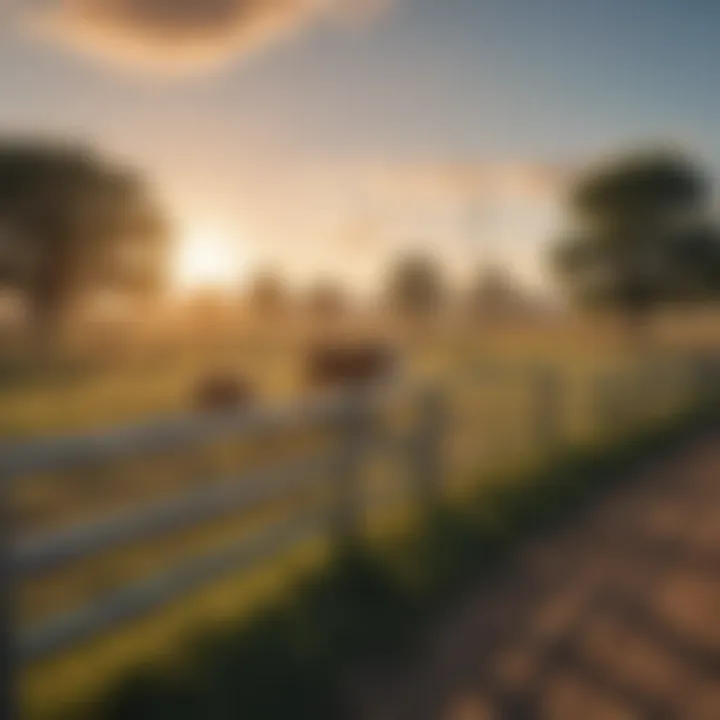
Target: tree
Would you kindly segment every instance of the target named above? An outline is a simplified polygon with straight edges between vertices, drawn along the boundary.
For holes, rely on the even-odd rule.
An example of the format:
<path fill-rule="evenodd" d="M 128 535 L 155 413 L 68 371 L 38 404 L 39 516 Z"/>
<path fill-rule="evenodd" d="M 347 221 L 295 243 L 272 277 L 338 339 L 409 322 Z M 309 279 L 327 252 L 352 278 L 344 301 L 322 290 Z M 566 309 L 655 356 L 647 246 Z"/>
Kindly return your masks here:
<path fill-rule="evenodd" d="M 431 257 L 423 255 L 410 255 L 398 261 L 390 275 L 387 291 L 387 303 L 403 318 L 414 321 L 427 320 L 438 312 L 443 302 L 445 291 L 442 271 L 437 262 Z"/>
<path fill-rule="evenodd" d="M 307 308 L 313 318 L 321 322 L 335 320 L 342 316 L 346 308 L 346 297 L 341 287 L 329 281 L 321 281 L 310 288 L 307 295 Z"/>
<path fill-rule="evenodd" d="M 262 320 L 277 320 L 287 311 L 289 303 L 288 291 L 282 277 L 276 272 L 269 270 L 264 270 L 255 275 L 250 284 L 247 296 L 247 301 L 250 311 L 254 318 Z"/>
<path fill-rule="evenodd" d="M 165 219 L 145 182 L 134 170 L 108 161 L 89 149 L 60 143 L 16 142 L 0 142 L 0 282 L 21 292 L 32 311 L 38 330 L 47 338 L 53 337 L 70 321 L 81 304 L 98 291 L 111 291 L 138 298 L 151 296 L 162 287 L 169 233 Z"/>
<path fill-rule="evenodd" d="M 709 182 L 702 171 L 690 159 L 679 153 L 663 151 L 630 155 L 580 178 L 569 196 L 573 231 L 556 245 L 553 257 L 555 270 L 573 298 L 583 305 L 619 314 L 633 332 L 644 329 L 654 312 L 666 304 L 703 301 L 720 295 L 720 234 L 711 219 L 711 195 Z"/>
<path fill-rule="evenodd" d="M 481 267 L 469 289 L 467 300 L 468 312 L 473 317 L 488 320 L 505 319 L 510 315 L 517 312 L 522 304 L 522 294 L 512 276 L 507 270 L 497 266 Z"/>

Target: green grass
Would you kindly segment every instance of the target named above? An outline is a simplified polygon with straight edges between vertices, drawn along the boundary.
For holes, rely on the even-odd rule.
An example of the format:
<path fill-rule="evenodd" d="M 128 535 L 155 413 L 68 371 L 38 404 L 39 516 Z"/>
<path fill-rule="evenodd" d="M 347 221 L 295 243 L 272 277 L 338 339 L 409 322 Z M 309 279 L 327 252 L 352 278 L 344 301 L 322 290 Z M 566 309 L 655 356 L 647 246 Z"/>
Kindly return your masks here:
<path fill-rule="evenodd" d="M 370 662 L 388 662 L 411 650 L 420 630 L 455 597 L 505 560 L 517 544 L 577 513 L 612 484 L 630 479 L 634 469 L 649 459 L 657 460 L 716 420 L 716 413 L 682 419 L 614 446 L 595 446 L 563 454 L 537 471 L 481 484 L 478 492 L 461 504 L 445 504 L 401 537 L 337 553 L 324 570 L 312 573 L 262 610 L 214 633 L 204 632 L 187 644 L 171 663 L 135 672 L 92 708 L 92 716 L 100 720 L 140 720 L 162 717 L 182 719 L 248 717 L 269 720 L 291 717 L 319 720 L 344 717 L 341 691 L 350 671 Z M 83 707 L 75 717 L 81 717 L 89 708 Z"/>
<path fill-rule="evenodd" d="M 452 400 L 466 412 L 462 422 L 470 441 L 461 462 L 447 466 L 453 481 L 447 492 L 459 504 L 448 504 L 429 526 L 410 535 L 414 540 L 388 545 L 386 527 L 408 526 L 403 506 L 383 512 L 375 554 L 360 553 L 332 562 L 328 576 L 290 594 L 287 588 L 298 572 L 294 564 L 283 560 L 248 577 L 229 578 L 156 614 L 31 670 L 24 684 L 33 716 L 50 717 L 74 701 L 93 702 L 128 668 L 166 657 L 176 658 L 157 687 L 183 682 L 183 693 L 201 683 L 196 692 L 207 701 L 197 664 L 201 652 L 181 650 L 188 633 L 218 627 L 218 636 L 242 637 L 258 608 L 285 596 L 286 603 L 269 611 L 269 622 L 284 624 L 290 612 L 307 606 L 306 631 L 324 645 L 324 632 L 315 627 L 315 592 L 329 618 L 344 584 L 370 573 L 390 595 L 372 606 L 388 642 L 401 627 L 394 615 L 421 616 L 446 590 L 473 573 L 479 557 L 494 563 L 515 535 L 547 521 L 552 509 L 571 502 L 577 481 L 566 487 L 545 482 L 542 499 L 533 495 L 527 469 L 537 458 L 532 447 L 534 427 L 526 389 L 512 368 L 539 360 L 554 364 L 568 381 L 564 418 L 568 442 L 586 441 L 593 436 L 592 373 L 627 361 L 619 351 L 608 345 L 599 357 L 596 348 L 563 339 L 515 335 L 509 338 L 453 338 L 441 344 L 418 344 L 412 347 L 412 374 L 446 376 L 480 358 L 505 365 L 504 376 L 490 391 L 481 382 L 473 393 L 464 385 Z M 164 357 L 157 363 L 103 367 L 28 380 L 26 384 L 0 393 L 0 417 L 20 435 L 32 436 L 142 419 L 152 414 L 185 410 L 194 378 L 208 368 L 229 365 L 258 377 L 263 397 L 280 399 L 301 391 L 300 347 L 278 344 L 264 348 L 222 347 L 214 351 L 202 347 L 177 359 Z M 182 454 L 176 457 L 111 468 L 108 477 L 47 477 L 24 483 L 17 499 L 27 516 L 26 530 L 43 530 L 168 496 L 212 476 L 210 463 L 198 469 Z M 210 548 L 217 547 L 278 515 L 274 506 L 252 517 L 233 517 L 140 547 L 131 547 L 27 585 L 21 599 L 24 619 L 41 617 L 49 611 L 72 607 L 96 594 Z M 214 465 L 216 474 L 245 469 L 259 455 L 279 459 L 297 451 L 298 442 L 284 437 L 282 446 L 235 448 L 228 466 Z M 310 662 L 310 677 L 294 675 L 286 681 L 308 687 L 307 694 L 331 698 L 320 664 L 327 661 L 334 673 L 336 648 L 316 667 Z M 328 568 L 326 547 L 297 548 L 301 567 Z M 272 645 L 261 620 L 253 621 L 249 657 Z M 407 478 L 406 466 L 385 466 L 371 481 L 378 486 Z M 488 438 L 504 451 L 500 457 L 482 457 L 476 439 Z M 486 473 L 508 459 L 523 471 L 488 478 Z M 414 558 L 439 556 L 430 566 L 414 567 Z M 350 629 L 337 628 L 338 639 L 348 632 L 347 649 L 356 648 Z M 141 685 L 156 688 L 156 680 L 144 676 Z M 374 633 L 363 631 L 356 642 L 363 643 Z M 468 476 L 467 465 L 484 468 Z M 208 648 L 216 644 L 205 638 L 199 644 Z M 79 717 L 93 716 L 84 705 Z M 195 658 L 188 669 L 184 658 Z"/>
<path fill-rule="evenodd" d="M 284 399 L 305 391 L 303 377 L 303 358 L 310 339 L 299 337 L 289 329 L 276 337 L 260 338 L 229 332 L 221 337 L 188 336 L 177 342 L 139 348 L 136 352 L 125 351 L 98 356 L 71 356 L 45 360 L 17 357 L 0 364 L 0 434 L 6 438 L 30 438 L 38 436 L 80 432 L 101 426 L 141 421 L 153 416 L 187 411 L 192 405 L 192 390 L 197 378 L 218 368 L 231 369 L 248 377 L 255 383 L 259 394 L 266 401 Z M 531 326 L 511 331 L 487 328 L 439 331 L 430 337 L 401 340 L 411 374 L 422 376 L 442 376 L 477 359 L 495 358 L 502 363 L 551 362 L 570 374 L 578 374 L 622 359 L 625 351 L 603 333 L 562 327 L 551 330 Z"/>

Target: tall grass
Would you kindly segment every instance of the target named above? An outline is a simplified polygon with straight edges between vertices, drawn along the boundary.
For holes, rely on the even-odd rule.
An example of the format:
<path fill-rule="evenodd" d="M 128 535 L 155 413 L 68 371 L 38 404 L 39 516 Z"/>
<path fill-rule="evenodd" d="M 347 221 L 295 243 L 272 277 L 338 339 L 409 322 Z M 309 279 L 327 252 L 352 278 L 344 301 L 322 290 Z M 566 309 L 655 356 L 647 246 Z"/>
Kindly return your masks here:
<path fill-rule="evenodd" d="M 552 515 L 532 492 L 538 456 L 532 376 L 524 372 L 538 361 L 556 368 L 563 378 L 562 442 L 586 443 L 596 436 L 595 373 L 628 365 L 621 349 L 609 343 L 598 348 L 576 343 L 577 336 L 536 334 L 486 338 L 451 336 L 442 343 L 416 340 L 410 349 L 410 375 L 452 379 L 468 369 L 495 367 L 500 373 L 445 387 L 453 413 L 448 461 L 448 497 L 456 501 L 433 520 L 443 531 L 416 530 L 409 536 L 419 542 L 427 531 L 436 539 L 422 546 L 385 544 L 389 529 L 408 528 L 417 516 L 403 501 L 403 484 L 409 481 L 407 464 L 381 460 L 365 476 L 366 493 L 398 485 L 400 500 L 372 519 L 383 549 L 369 562 L 365 552 L 328 563 L 328 546 L 323 541 L 293 550 L 286 558 L 245 578 L 230 578 L 157 614 L 79 649 L 74 653 L 31 669 L 26 679 L 28 706 L 38 716 L 53 715 L 79 698 L 90 704 L 128 668 L 146 663 L 171 667 L 170 677 L 185 677 L 178 667 L 195 654 L 183 648 L 186 636 L 196 628 L 218 627 L 217 634 L 236 636 L 232 627 L 250 622 L 260 607 L 286 595 L 281 615 L 308 602 L 291 589 L 299 569 L 330 567 L 330 577 L 385 572 L 382 581 L 402 595 L 401 608 L 411 618 L 416 608 L 394 583 L 409 581 L 424 605 L 442 583 L 421 576 L 425 572 L 449 573 L 448 587 L 466 575 L 461 560 L 470 546 L 469 561 L 497 554 L 502 539 L 534 524 L 532 513 L 538 511 L 538 520 Z M 302 390 L 302 344 L 275 343 L 259 349 L 224 343 L 213 351 L 203 347 L 179 360 L 165 355 L 151 363 L 100 365 L 67 384 L 48 377 L 19 391 L 0 395 L 5 421 L 21 434 L 42 435 L 184 410 L 195 376 L 221 363 L 261 378 L 265 396 L 279 400 Z M 304 436 L 300 428 L 296 436 L 240 447 L 231 438 L 198 452 L 197 447 L 173 456 L 119 464 L 111 468 L 67 477 L 32 478 L 17 489 L 16 499 L 21 528 L 34 532 L 93 518 L 206 484 L 229 471 L 238 472 L 328 439 Z M 22 593 L 22 616 L 28 621 L 74 605 L 189 556 L 216 548 L 308 503 L 323 502 L 333 478 L 324 478 L 310 494 L 276 504 L 251 517 L 237 516 L 139 547 L 130 547 L 28 585 Z M 544 480 L 542 499 L 560 508 L 578 484 L 576 475 L 568 486 Z M 247 653 L 274 654 L 257 646 L 279 644 L 281 633 L 271 642 L 253 619 L 256 635 Z M 329 684 L 313 671 L 311 679 L 301 674 L 325 698 Z M 394 635 L 396 600 L 389 598 L 387 637 Z M 439 552 L 438 562 L 413 569 L 411 558 L 422 558 Z M 135 707 L 157 707 L 150 698 Z M 382 556 L 401 559 L 376 564 Z M 144 676 L 142 686 L 158 687 Z M 465 505 L 478 514 L 463 515 Z M 317 618 L 308 624 L 314 634 Z M 338 637 L 351 630 L 338 628 Z"/>
<path fill-rule="evenodd" d="M 247 717 L 268 720 L 298 717 L 320 720 L 348 717 L 344 692 L 353 673 L 368 663 L 390 663 L 411 650 L 420 630 L 449 601 L 507 559 L 517 543 L 582 510 L 599 492 L 606 492 L 611 484 L 631 480 L 633 471 L 649 460 L 657 462 L 677 445 L 717 419 L 717 412 L 681 419 L 613 446 L 596 446 L 561 455 L 540 469 L 509 480 L 503 476 L 479 485 L 480 489 L 462 503 L 449 503 L 417 521 L 410 532 L 364 548 L 350 547 L 334 555 L 321 573 L 312 573 L 257 613 L 213 632 L 202 632 L 184 647 L 181 660 L 134 673 L 91 709 L 97 719 L 204 718 Z M 67 717 L 87 717 L 88 705 L 71 708 Z"/>

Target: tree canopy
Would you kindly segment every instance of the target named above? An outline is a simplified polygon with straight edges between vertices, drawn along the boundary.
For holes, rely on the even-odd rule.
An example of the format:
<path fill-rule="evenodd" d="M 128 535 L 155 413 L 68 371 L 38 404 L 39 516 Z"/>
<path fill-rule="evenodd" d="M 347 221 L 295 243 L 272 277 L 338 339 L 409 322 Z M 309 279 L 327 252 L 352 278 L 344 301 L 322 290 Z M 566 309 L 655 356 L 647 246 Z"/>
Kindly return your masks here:
<path fill-rule="evenodd" d="M 317 282 L 308 289 L 306 300 L 307 308 L 312 317 L 319 321 L 324 321 L 336 319 L 342 316 L 347 308 L 347 298 L 343 289 L 339 284 L 328 280 L 322 280 Z"/>
<path fill-rule="evenodd" d="M 642 319 L 664 304 L 701 301 L 720 297 L 720 235 L 712 217 L 710 181 L 691 159 L 677 152 L 662 151 L 631 155 L 589 172 L 578 179 L 570 195 L 571 232 L 556 245 L 553 258 L 555 270 L 573 298 L 587 306 L 619 312 L 629 318 Z"/>
<path fill-rule="evenodd" d="M 146 296 L 157 292 L 163 283 L 169 232 L 167 222 L 147 184 L 135 170 L 105 159 L 89 149 L 63 143 L 0 141 L 0 282 L 23 292 L 42 329 L 50 332 L 71 316 L 78 304 L 95 291 L 109 290 L 134 296 Z"/>
<path fill-rule="evenodd" d="M 274 320 L 286 313 L 290 304 L 290 292 L 282 276 L 269 268 L 258 272 L 252 279 L 248 288 L 246 298 L 250 311 L 256 318 L 264 320 Z"/>
<path fill-rule="evenodd" d="M 399 260 L 392 270 L 389 279 L 386 300 L 391 308 L 406 319 L 417 320 L 427 319 L 436 313 L 442 304 L 445 294 L 444 280 L 441 268 L 433 258 L 425 255 L 418 254 L 407 256 Z"/>
<path fill-rule="evenodd" d="M 519 284 L 508 269 L 498 266 L 490 265 L 478 268 L 467 293 L 467 308 L 471 316 L 485 319 L 492 318 L 502 318 L 515 311 L 522 303 L 522 291 Z"/>

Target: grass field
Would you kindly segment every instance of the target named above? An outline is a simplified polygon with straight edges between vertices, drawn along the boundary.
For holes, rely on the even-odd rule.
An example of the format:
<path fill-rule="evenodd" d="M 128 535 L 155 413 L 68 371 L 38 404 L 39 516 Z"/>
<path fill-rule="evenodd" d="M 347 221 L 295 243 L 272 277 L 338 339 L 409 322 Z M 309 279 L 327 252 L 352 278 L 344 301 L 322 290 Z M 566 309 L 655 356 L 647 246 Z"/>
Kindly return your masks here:
<path fill-rule="evenodd" d="M 587 442 L 600 432 L 597 399 L 599 373 L 613 372 L 634 382 L 637 362 L 622 346 L 595 330 L 529 327 L 475 335 L 444 331 L 432 337 L 404 339 L 408 376 L 443 382 L 453 420 L 447 448 L 448 476 L 454 480 L 448 491 L 461 498 L 484 472 L 522 468 L 536 460 L 542 421 L 538 415 L 536 367 L 552 367 L 563 381 L 557 401 L 561 442 Z M 254 379 L 264 402 L 282 402 L 304 393 L 302 360 L 306 342 L 275 337 L 258 344 L 238 340 L 195 344 L 154 357 L 120 363 L 99 363 L 79 371 L 47 373 L 8 387 L 0 394 L 0 414 L 5 435 L 21 439 L 75 432 L 187 411 L 195 379 L 213 368 L 231 368 Z M 285 590 L 299 573 L 324 563 L 328 544 L 321 542 L 295 549 L 272 566 L 239 578 L 230 578 L 128 628 L 30 670 L 25 687 L 31 715 L 45 718 L 79 699 L 96 696 L 121 673 L 140 664 L 176 662 L 173 653 L 191 633 L 231 622 Z M 69 525 L 172 496 L 182 490 L 205 486 L 229 472 L 238 472 L 318 447 L 330 438 L 297 430 L 290 434 L 240 446 L 231 439 L 166 457 L 144 458 L 72 475 L 30 478 L 15 490 L 20 527 L 30 533 Z M 188 558 L 217 549 L 268 522 L 329 499 L 332 478 L 320 478 L 315 486 L 252 515 L 231 515 L 218 522 L 77 564 L 59 574 L 26 584 L 19 602 L 23 622 L 34 622 Z M 412 469 L 396 459 L 380 458 L 364 474 L 365 492 L 407 482 Z M 374 523 L 380 534 L 397 530 L 413 519 L 413 507 L 402 501 Z M 655 414 L 676 411 L 684 392 L 679 374 L 655 399 Z M 679 350 L 698 341 L 684 338 L 670 344 Z"/>
<path fill-rule="evenodd" d="M 42 363 L 22 358 L 7 359 L 5 373 L 0 372 L 0 431 L 5 438 L 26 438 L 41 435 L 76 432 L 105 425 L 141 421 L 151 416 L 188 411 L 191 406 L 192 389 L 198 378 L 217 369 L 229 369 L 252 380 L 264 402 L 272 402 L 306 392 L 303 359 L 312 336 L 281 333 L 259 337 L 240 333 L 224 335 L 191 335 L 124 353 L 106 351 L 102 354 Z M 401 349 L 410 373 L 414 375 L 445 373 L 458 366 L 492 355 L 508 361 L 541 359 L 545 358 L 568 367 L 576 367 L 604 361 L 604 357 L 623 353 L 605 333 L 589 329 L 579 332 L 577 328 L 523 326 L 509 330 L 452 328 L 417 338 L 400 337 L 387 331 L 365 334 L 386 338 Z"/>

